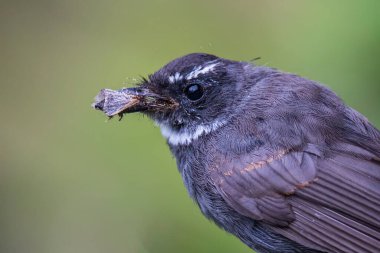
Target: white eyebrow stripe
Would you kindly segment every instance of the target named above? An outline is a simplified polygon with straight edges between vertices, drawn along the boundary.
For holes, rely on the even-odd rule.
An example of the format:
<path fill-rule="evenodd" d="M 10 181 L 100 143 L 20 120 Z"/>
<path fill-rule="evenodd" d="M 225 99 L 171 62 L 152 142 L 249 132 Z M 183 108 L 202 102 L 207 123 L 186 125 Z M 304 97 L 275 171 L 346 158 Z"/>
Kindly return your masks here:
<path fill-rule="evenodd" d="M 201 74 L 205 74 L 211 71 L 213 71 L 216 66 L 220 64 L 218 63 L 214 63 L 204 66 L 199 66 L 197 67 L 191 72 L 186 76 L 186 80 L 189 80 L 197 77 Z"/>
<path fill-rule="evenodd" d="M 184 78 L 183 77 L 179 72 L 177 72 L 173 75 L 169 76 L 168 80 L 170 84 L 174 84 L 175 82 L 180 81 Z"/>

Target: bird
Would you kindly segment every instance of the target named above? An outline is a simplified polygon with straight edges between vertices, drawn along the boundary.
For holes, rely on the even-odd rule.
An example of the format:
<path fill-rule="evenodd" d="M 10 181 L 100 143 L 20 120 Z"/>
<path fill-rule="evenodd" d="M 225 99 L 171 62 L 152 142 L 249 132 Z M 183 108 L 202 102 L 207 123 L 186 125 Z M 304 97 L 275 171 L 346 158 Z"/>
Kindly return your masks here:
<path fill-rule="evenodd" d="M 109 117 L 135 112 L 143 113 L 153 120 L 159 127 L 173 155 L 187 191 L 205 216 L 221 228 L 234 235 L 254 251 L 262 253 L 303 253 L 380 252 L 380 131 L 361 114 L 348 106 L 331 90 L 324 85 L 297 75 L 247 61 L 235 61 L 205 53 L 192 53 L 173 60 L 154 73 L 145 78 L 135 87 L 116 90 L 102 89 L 96 97 L 92 107 L 102 111 Z"/>

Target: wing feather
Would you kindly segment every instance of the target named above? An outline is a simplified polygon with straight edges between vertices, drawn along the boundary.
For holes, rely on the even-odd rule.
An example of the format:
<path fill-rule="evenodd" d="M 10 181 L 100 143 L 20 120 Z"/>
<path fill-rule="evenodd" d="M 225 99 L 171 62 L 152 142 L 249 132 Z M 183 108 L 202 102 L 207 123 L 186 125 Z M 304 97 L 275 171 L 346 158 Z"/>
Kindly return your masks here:
<path fill-rule="evenodd" d="M 261 160 L 256 156 L 252 156 L 251 162 L 242 163 L 241 161 L 249 161 L 246 157 L 224 164 L 224 167 L 214 170 L 213 179 L 226 201 L 236 210 L 242 214 L 256 220 L 261 220 L 277 232 L 288 238 L 313 249 L 332 252 L 380 252 L 380 160 L 374 153 L 353 145 L 345 143 L 340 143 L 321 155 L 317 146 L 309 145 L 298 151 L 277 151 Z"/>

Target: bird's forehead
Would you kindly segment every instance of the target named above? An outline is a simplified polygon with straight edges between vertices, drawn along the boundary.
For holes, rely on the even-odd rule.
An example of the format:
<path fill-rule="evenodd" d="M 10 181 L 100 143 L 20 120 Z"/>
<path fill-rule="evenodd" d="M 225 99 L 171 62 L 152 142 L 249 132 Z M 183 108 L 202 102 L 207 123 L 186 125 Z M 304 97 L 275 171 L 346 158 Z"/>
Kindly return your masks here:
<path fill-rule="evenodd" d="M 179 81 L 185 80 L 189 80 L 194 79 L 201 75 L 207 74 L 214 71 L 215 67 L 217 67 L 220 63 L 216 60 L 212 60 L 214 61 L 207 62 L 203 64 L 190 67 L 182 69 L 182 71 L 177 71 L 177 70 L 170 72 L 167 78 L 169 83 L 173 84 Z"/>
<path fill-rule="evenodd" d="M 176 59 L 166 65 L 154 74 L 153 76 L 163 82 L 171 84 L 181 81 L 186 80 L 190 80 L 196 78 L 200 76 L 214 71 L 221 63 L 220 58 L 211 55 L 203 54 L 191 54 L 186 56 Z"/>

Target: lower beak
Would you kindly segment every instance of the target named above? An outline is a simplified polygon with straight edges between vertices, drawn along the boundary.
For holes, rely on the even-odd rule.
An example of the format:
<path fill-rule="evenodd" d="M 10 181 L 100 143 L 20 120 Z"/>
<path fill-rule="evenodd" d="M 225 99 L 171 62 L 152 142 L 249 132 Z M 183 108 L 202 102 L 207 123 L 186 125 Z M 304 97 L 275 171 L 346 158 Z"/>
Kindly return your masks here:
<path fill-rule="evenodd" d="M 171 99 L 165 98 L 153 93 L 149 90 L 145 88 L 124 88 L 116 91 L 109 89 L 102 89 L 95 98 L 95 100 L 91 107 L 103 111 L 107 116 L 111 117 L 117 115 L 121 116 L 122 114 L 142 111 L 151 110 L 160 111 L 169 109 L 174 107 L 178 104 Z"/>

